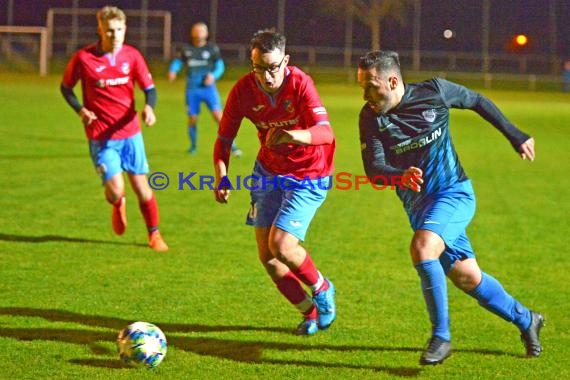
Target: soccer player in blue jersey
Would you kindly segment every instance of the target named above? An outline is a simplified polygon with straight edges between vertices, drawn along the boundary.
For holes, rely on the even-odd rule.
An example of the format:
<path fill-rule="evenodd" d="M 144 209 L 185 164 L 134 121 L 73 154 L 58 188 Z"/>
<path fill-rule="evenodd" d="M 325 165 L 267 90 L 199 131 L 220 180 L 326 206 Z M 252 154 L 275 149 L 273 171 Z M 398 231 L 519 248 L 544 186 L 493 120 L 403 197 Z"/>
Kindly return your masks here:
<path fill-rule="evenodd" d="M 465 230 L 475 213 L 475 197 L 472 186 L 461 165 L 452 143 L 449 128 L 449 108 L 472 109 L 501 132 L 523 159 L 533 160 L 535 156 L 533 138 L 516 128 L 489 99 L 460 85 L 438 78 L 419 83 L 403 83 L 398 54 L 390 51 L 372 51 L 361 57 L 358 67 L 358 83 L 364 91 L 365 104 L 358 116 L 363 163 L 367 176 L 377 183 L 396 185 L 397 194 L 402 201 L 414 233 L 410 246 L 411 257 L 421 281 L 421 286 L 432 326 L 432 335 L 420 359 L 420 365 L 441 364 L 452 352 L 447 293 L 446 276 L 460 289 L 477 300 L 481 306 L 518 327 L 529 358 L 539 356 L 542 350 L 539 340 L 539 333 L 544 323 L 544 317 L 539 313 L 529 310 L 510 295 L 497 280 L 479 268 Z"/>
<path fill-rule="evenodd" d="M 205 103 L 211 112 L 215 122 L 219 124 L 222 114 L 222 103 L 215 83 L 223 74 L 226 69 L 218 46 L 208 40 L 208 29 L 205 23 L 199 22 L 191 27 L 191 43 L 184 45 L 180 51 L 179 56 L 172 61 L 169 68 L 169 80 L 174 81 L 182 68 L 186 66 L 186 90 L 185 94 L 188 118 L 188 133 L 190 140 L 189 153 L 195 154 L 197 150 L 197 123 L 201 103 Z M 234 142 L 232 146 L 232 153 L 238 158 L 242 153 Z"/>

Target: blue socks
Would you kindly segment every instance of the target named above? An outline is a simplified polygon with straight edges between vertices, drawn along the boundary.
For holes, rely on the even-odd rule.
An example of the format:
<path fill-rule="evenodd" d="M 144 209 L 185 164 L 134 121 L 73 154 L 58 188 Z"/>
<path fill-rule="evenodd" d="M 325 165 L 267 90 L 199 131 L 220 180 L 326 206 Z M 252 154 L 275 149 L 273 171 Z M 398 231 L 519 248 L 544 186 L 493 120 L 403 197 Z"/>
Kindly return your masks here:
<path fill-rule="evenodd" d="M 493 277 L 483 272 L 481 281 L 477 287 L 467 294 L 478 300 L 479 304 L 486 309 L 497 315 L 505 320 L 513 323 L 522 331 L 529 329 L 532 319 L 530 311 L 505 291 L 502 285 Z"/>
<path fill-rule="evenodd" d="M 449 326 L 449 319 L 446 277 L 439 260 L 429 260 L 416 263 L 415 267 L 421 280 L 422 290 L 432 326 L 432 334 L 450 342 L 451 336 Z M 531 312 L 505 291 L 503 287 L 494 277 L 482 272 L 482 279 L 478 286 L 467 294 L 476 299 L 481 306 L 509 322 L 513 323 L 522 331 L 528 330 L 532 320 Z"/>
<path fill-rule="evenodd" d="M 424 297 L 432 326 L 432 335 L 437 336 L 447 341 L 451 340 L 449 325 L 448 301 L 446 276 L 438 259 L 423 261 L 415 265 L 415 267 L 421 280 L 421 284 Z"/>
<path fill-rule="evenodd" d="M 197 147 L 197 129 L 196 125 L 191 125 L 189 126 L 188 127 L 188 133 L 190 140 L 191 144 L 190 149 L 191 149 L 195 150 Z"/>

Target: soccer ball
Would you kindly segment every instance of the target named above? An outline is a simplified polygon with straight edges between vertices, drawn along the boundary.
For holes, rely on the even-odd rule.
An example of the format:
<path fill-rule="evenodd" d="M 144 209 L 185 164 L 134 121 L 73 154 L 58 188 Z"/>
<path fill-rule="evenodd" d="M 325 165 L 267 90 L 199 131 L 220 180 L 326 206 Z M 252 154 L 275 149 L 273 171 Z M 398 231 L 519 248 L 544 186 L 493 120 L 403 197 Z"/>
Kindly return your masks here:
<path fill-rule="evenodd" d="M 164 334 L 160 328 L 153 324 L 145 322 L 136 322 L 129 325 L 119 332 L 117 340 L 117 345 L 120 358 L 123 362 L 138 365 L 142 365 L 149 368 L 153 368 L 159 365 L 165 357 L 167 350 L 167 342 Z"/>

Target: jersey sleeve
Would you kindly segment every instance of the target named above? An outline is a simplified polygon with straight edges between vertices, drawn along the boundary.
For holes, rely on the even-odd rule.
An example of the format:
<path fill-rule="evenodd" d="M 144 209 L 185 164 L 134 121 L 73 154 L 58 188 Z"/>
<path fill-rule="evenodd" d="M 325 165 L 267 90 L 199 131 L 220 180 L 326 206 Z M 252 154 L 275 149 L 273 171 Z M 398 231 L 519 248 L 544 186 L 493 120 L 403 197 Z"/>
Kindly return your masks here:
<path fill-rule="evenodd" d="M 361 154 L 365 172 L 367 176 L 377 184 L 385 185 L 389 185 L 392 183 L 384 183 L 390 178 L 402 175 L 404 171 L 387 164 L 384 144 L 377 133 L 377 123 L 372 111 L 371 112 L 365 105 L 359 114 L 359 126 L 361 149 Z"/>
<path fill-rule="evenodd" d="M 81 69 L 79 57 L 79 51 L 72 56 L 72 57 L 66 67 L 62 80 L 62 85 L 67 88 L 73 88 L 81 78 Z"/>
<path fill-rule="evenodd" d="M 229 165 L 229 160 L 231 149 L 231 145 L 238 131 L 244 116 L 240 103 L 240 91 L 239 87 L 241 82 L 240 80 L 232 89 L 229 94 L 226 103 L 218 129 L 218 135 L 214 145 L 213 159 L 215 164 L 220 161 L 224 162 L 227 168 Z"/>
<path fill-rule="evenodd" d="M 442 79 L 436 79 L 444 101 L 449 108 L 459 108 L 470 109 L 476 112 L 484 119 L 491 124 L 507 138 L 517 152 L 522 144 L 531 137 L 514 126 L 493 102 L 486 97 L 461 85 Z"/>
<path fill-rule="evenodd" d="M 476 105 L 479 94 L 471 90 L 466 87 L 450 81 L 440 78 L 434 78 L 432 82 L 447 108 L 472 109 Z"/>
<path fill-rule="evenodd" d="M 301 92 L 302 96 L 300 101 L 302 106 L 302 117 L 311 135 L 311 145 L 317 145 L 332 144 L 335 139 L 329 120 L 328 113 L 319 96 L 313 81 L 309 76 L 303 83 Z"/>
<path fill-rule="evenodd" d="M 238 82 L 232 89 L 229 94 L 224 109 L 218 130 L 218 137 L 224 140 L 233 141 L 239 129 L 241 122 L 245 116 L 242 110 L 240 98 L 241 96 L 240 82 Z"/>
<path fill-rule="evenodd" d="M 169 72 L 179 73 L 181 70 L 183 66 L 183 63 L 181 59 L 177 57 L 172 60 L 169 66 Z"/>
<path fill-rule="evenodd" d="M 215 60 L 213 65 L 212 74 L 213 75 L 215 80 L 219 80 L 225 71 L 225 65 L 222 59 L 220 59 L 222 58 Z"/>
<path fill-rule="evenodd" d="M 302 116 L 307 127 L 311 127 L 317 125 L 330 125 L 328 113 L 321 100 L 314 84 L 311 78 L 308 76 L 302 84 L 300 103 Z"/>
<path fill-rule="evenodd" d="M 211 47 L 211 59 L 214 61 L 222 58 L 221 52 L 218 46 L 214 44 L 212 44 Z"/>
<path fill-rule="evenodd" d="M 135 80 L 139 85 L 142 90 L 146 90 L 154 88 L 154 84 L 152 76 L 148 67 L 145 60 L 140 52 L 136 51 L 135 58 L 135 66 L 133 75 Z"/>

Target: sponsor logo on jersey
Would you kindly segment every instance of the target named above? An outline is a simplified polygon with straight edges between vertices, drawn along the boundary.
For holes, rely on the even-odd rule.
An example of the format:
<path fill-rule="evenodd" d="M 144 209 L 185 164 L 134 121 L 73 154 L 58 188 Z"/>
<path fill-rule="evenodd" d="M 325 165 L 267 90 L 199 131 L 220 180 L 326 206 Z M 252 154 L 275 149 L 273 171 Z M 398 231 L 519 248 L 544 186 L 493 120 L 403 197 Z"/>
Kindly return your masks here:
<path fill-rule="evenodd" d="M 257 127 L 261 129 L 266 129 L 280 127 L 294 126 L 298 123 L 299 119 L 298 117 L 292 119 L 286 120 L 270 121 L 272 122 L 261 121 L 257 123 L 256 124 Z"/>
<path fill-rule="evenodd" d="M 122 85 L 127 84 L 129 83 L 130 77 L 128 76 L 124 76 L 126 77 L 114 78 L 104 79 L 100 79 L 96 81 L 96 86 L 100 88 L 103 88 L 109 86 L 118 86 Z"/>
<path fill-rule="evenodd" d="M 423 136 L 418 139 L 409 139 L 398 144 L 390 148 L 396 152 L 396 154 L 400 154 L 409 151 L 417 149 L 428 145 L 439 138 L 442 134 L 442 130 L 443 129 L 439 128 L 431 132 L 428 136 Z"/>
<path fill-rule="evenodd" d="M 198 59 L 188 59 L 187 62 L 187 66 L 192 68 L 197 67 L 203 67 L 208 66 L 208 60 Z"/>
<path fill-rule="evenodd" d="M 426 110 L 422 112 L 422 115 L 425 120 L 431 123 L 436 120 L 436 114 L 435 109 L 429 109 L 431 110 Z"/>

